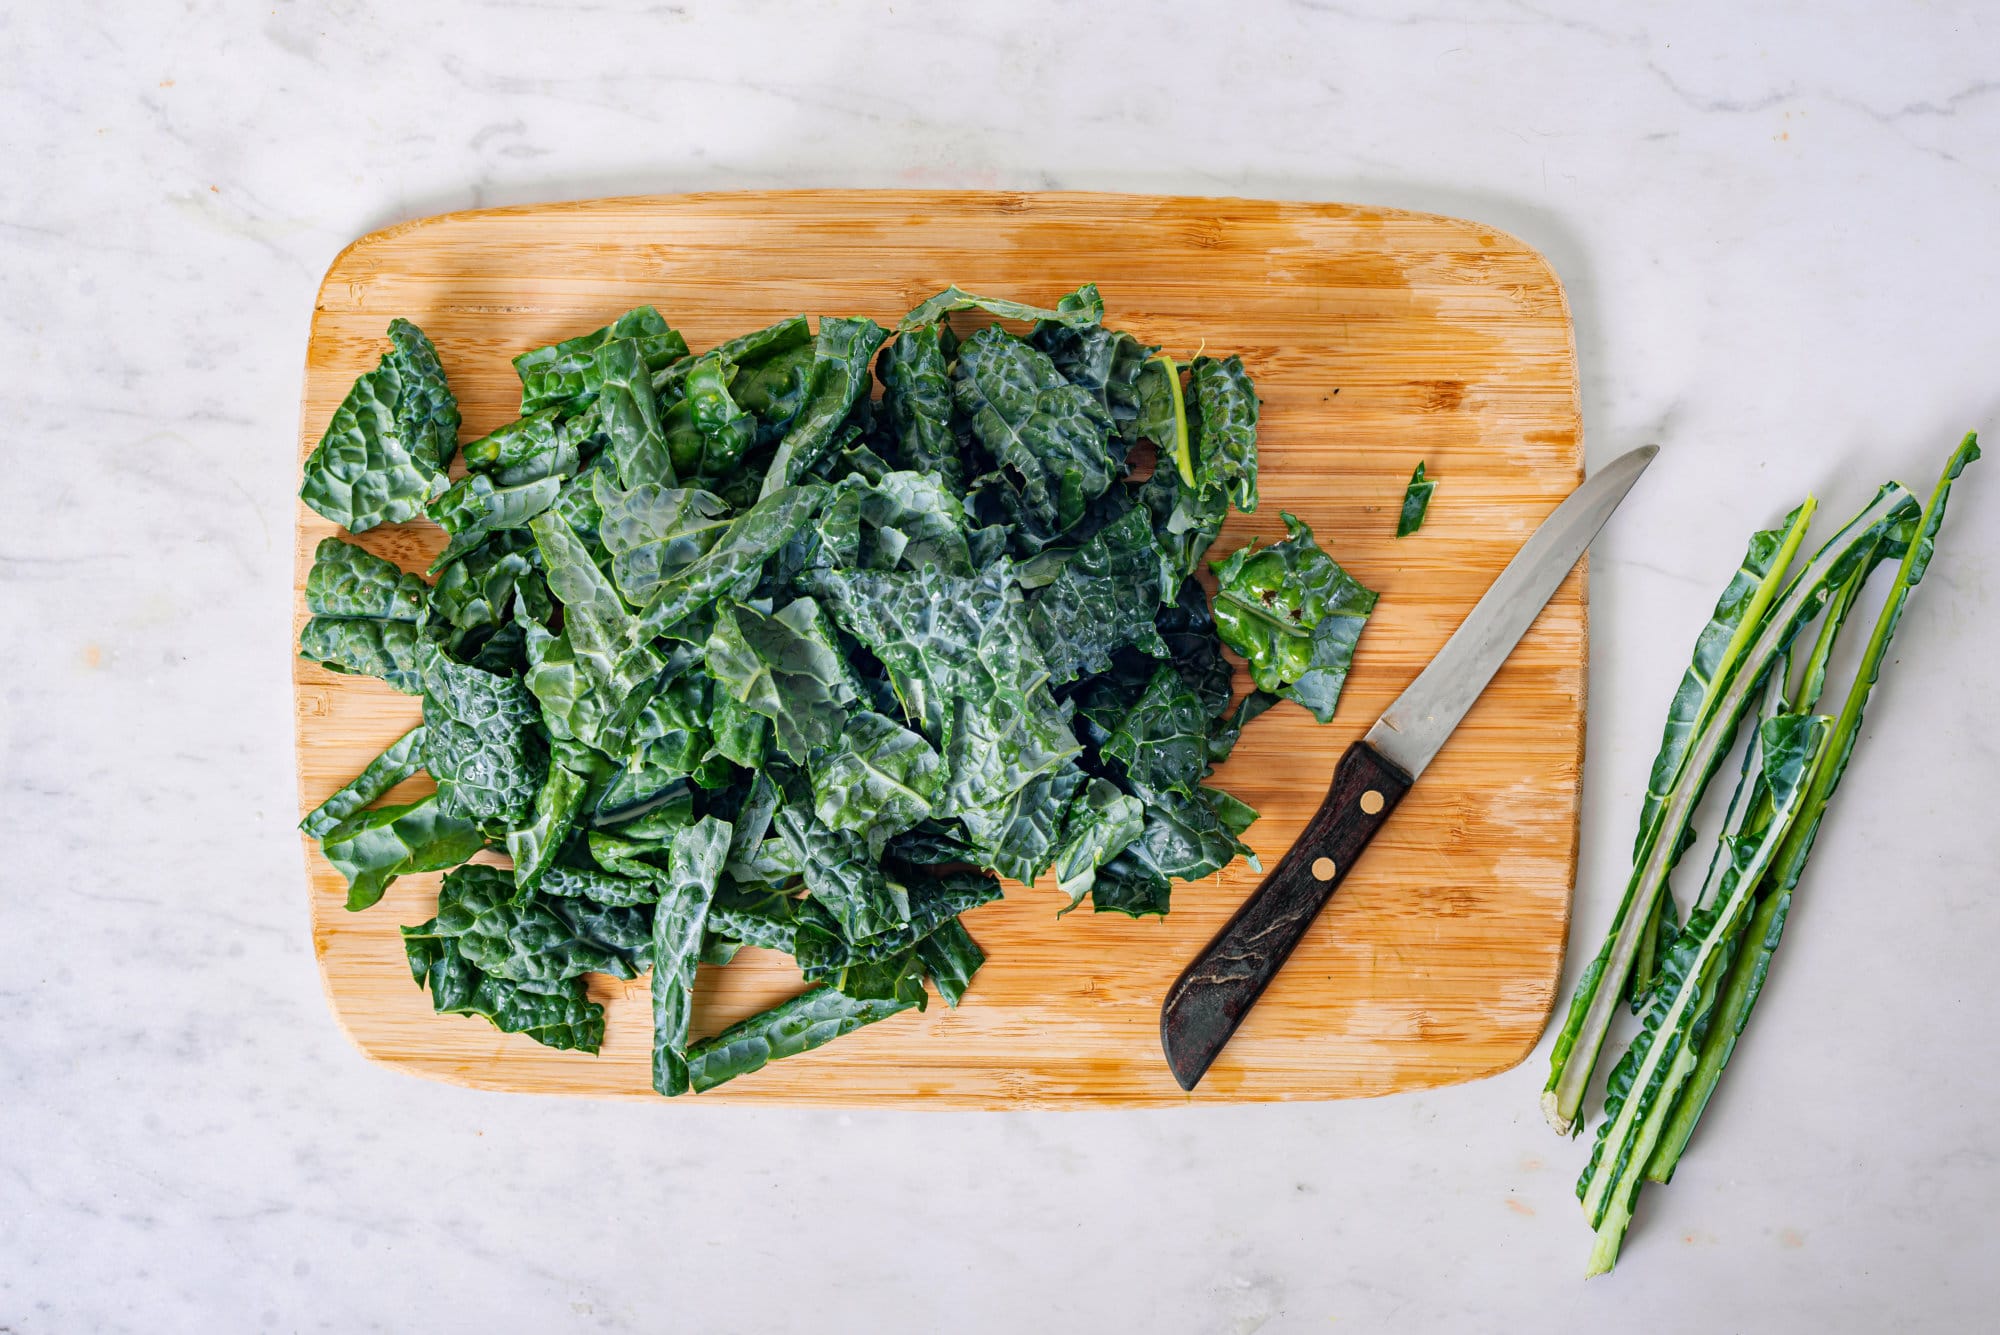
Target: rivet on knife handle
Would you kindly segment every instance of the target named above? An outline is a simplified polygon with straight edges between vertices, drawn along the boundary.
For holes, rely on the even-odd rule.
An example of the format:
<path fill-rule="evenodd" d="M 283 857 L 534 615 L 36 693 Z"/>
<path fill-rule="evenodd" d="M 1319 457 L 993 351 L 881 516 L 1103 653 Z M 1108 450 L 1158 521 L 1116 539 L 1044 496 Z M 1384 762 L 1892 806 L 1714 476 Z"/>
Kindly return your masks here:
<path fill-rule="evenodd" d="M 1351 871 L 1357 858 L 1411 786 L 1411 778 L 1364 742 L 1355 742 L 1342 757 L 1326 799 L 1283 860 L 1169 990 L 1161 1012 L 1162 1042 L 1170 1068 L 1183 1089 L 1191 1090 L 1305 934 L 1323 906 Z"/>

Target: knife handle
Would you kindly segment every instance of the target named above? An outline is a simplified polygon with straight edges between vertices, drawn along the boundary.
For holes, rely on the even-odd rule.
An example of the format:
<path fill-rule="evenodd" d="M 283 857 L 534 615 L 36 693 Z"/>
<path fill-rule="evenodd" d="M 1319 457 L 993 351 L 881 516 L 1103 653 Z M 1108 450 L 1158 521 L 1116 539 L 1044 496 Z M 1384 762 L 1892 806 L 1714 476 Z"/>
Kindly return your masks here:
<path fill-rule="evenodd" d="M 1302 938 L 1327 901 L 1349 875 L 1357 858 L 1412 785 L 1410 776 L 1359 740 L 1348 748 L 1337 767 L 1329 793 L 1290 851 L 1172 986 L 1162 1007 L 1162 1041 L 1170 1067 L 1182 1088 L 1191 1091 Z"/>

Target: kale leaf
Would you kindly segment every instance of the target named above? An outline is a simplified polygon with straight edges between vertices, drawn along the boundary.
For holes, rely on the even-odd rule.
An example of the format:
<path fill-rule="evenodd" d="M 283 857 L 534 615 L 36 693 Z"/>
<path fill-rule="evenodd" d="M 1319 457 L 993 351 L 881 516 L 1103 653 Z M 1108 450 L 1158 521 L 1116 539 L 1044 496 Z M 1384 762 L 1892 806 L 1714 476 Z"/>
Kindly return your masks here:
<path fill-rule="evenodd" d="M 437 1013 L 481 1016 L 503 1033 L 521 1033 L 550 1048 L 597 1053 L 605 1030 L 603 1008 L 586 997 L 581 979 L 568 980 L 545 988 L 511 982 L 487 975 L 466 961 L 455 938 L 439 934 L 435 918 L 420 925 L 401 927 L 407 961 L 419 986 L 429 988 Z"/>
<path fill-rule="evenodd" d="M 858 1029 L 912 1008 L 909 1000 L 862 1000 L 849 997 L 833 987 L 819 986 L 694 1044 L 686 1054 L 691 1088 L 697 1092 L 714 1088 L 729 1080 L 759 1070 L 769 1062 L 815 1049 Z"/>
<path fill-rule="evenodd" d="M 953 404 L 949 365 L 957 346 L 947 325 L 929 324 L 905 330 L 879 354 L 876 371 L 884 387 L 882 405 L 897 461 L 905 468 L 937 476 L 942 486 L 955 492 L 962 487 L 964 466 L 952 420 Z"/>
<path fill-rule="evenodd" d="M 1100 748 L 1100 755 L 1119 764 L 1132 790 L 1151 801 L 1168 792 L 1191 798 L 1208 765 L 1208 717 L 1201 701 L 1187 685 L 1176 664 L 1161 664 L 1137 702 L 1127 711 Z"/>
<path fill-rule="evenodd" d="M 376 676 L 408 695 L 422 691 L 418 627 L 430 591 L 421 579 L 357 546 L 329 536 L 317 546 L 305 593 L 308 611 L 313 614 L 301 632 L 300 655 L 337 673 Z"/>
<path fill-rule="evenodd" d="M 447 485 L 445 470 L 455 450 L 460 414 L 433 344 L 420 328 L 398 318 L 388 326 L 390 345 L 375 370 L 357 379 L 306 463 L 301 498 L 319 514 L 354 533 L 416 517 Z"/>
<path fill-rule="evenodd" d="M 435 642 L 425 642 L 422 653 L 425 736 L 421 753 L 424 767 L 438 782 L 441 805 L 451 813 L 512 826 L 524 821 L 547 773 L 547 746 L 538 732 L 536 702 L 521 678 L 502 676 L 450 659 Z"/>
<path fill-rule="evenodd" d="M 483 850 L 486 838 L 476 823 L 446 809 L 442 796 L 435 793 L 415 802 L 363 810 L 341 821 L 320 838 L 322 853 L 350 886 L 345 907 L 354 912 L 378 903 L 390 883 L 402 875 L 451 868 Z"/>
<path fill-rule="evenodd" d="M 623 979 L 635 976 L 630 962 L 618 951 L 580 936 L 567 920 L 534 895 L 518 900 L 512 875 L 500 868 L 474 863 L 446 873 L 440 889 L 436 921 L 438 934 L 454 939 L 464 959 L 487 975 L 522 984 L 553 984 L 591 972 L 604 972 Z"/>
<path fill-rule="evenodd" d="M 848 712 L 858 695 L 823 614 L 813 599 L 801 597 L 769 617 L 744 604 L 724 604 L 718 609 L 714 629 L 706 644 L 708 670 L 734 699 L 773 722 L 778 747 L 796 762 L 804 762 L 812 751 L 832 745 L 839 737 Z"/>
<path fill-rule="evenodd" d="M 1399 538 L 1415 533 L 1421 526 L 1426 516 L 1427 508 L 1437 481 L 1426 477 L 1424 461 L 1417 464 L 1408 486 L 1401 506 L 1396 534 Z"/>
<path fill-rule="evenodd" d="M 1096 325 L 1102 321 L 1104 310 L 1102 299 L 1095 284 L 1086 284 L 1061 298 L 1054 309 L 1040 308 L 1009 299 L 980 296 L 952 286 L 927 299 L 909 312 L 898 325 L 898 331 L 905 332 L 936 323 L 950 313 L 977 308 L 1002 318 L 1056 322 L 1067 325 Z"/>
<path fill-rule="evenodd" d="M 871 320 L 825 318 L 820 323 L 807 393 L 766 472 L 761 497 L 795 486 L 833 448 L 839 431 L 858 401 L 866 401 L 872 359 L 888 333 Z"/>
<path fill-rule="evenodd" d="M 1195 483 L 1204 490 L 1221 490 L 1238 510 L 1254 512 L 1258 502 L 1256 433 L 1260 403 L 1239 356 L 1217 359 L 1197 356 L 1190 364 L 1188 413 L 1195 460 Z"/>
<path fill-rule="evenodd" d="M 688 1091 L 688 1037 L 693 1009 L 693 990 L 710 903 L 716 891 L 731 841 L 731 826 L 709 817 L 681 831 L 675 838 L 667 872 L 661 877 L 661 894 L 653 920 L 651 943 L 652 964 L 651 995 L 654 1019 L 653 1084 L 658 1093 L 671 1096 Z"/>
<path fill-rule="evenodd" d="M 852 714 L 838 740 L 813 769 L 815 815 L 832 829 L 887 836 L 908 830 L 930 814 L 942 787 L 938 752 L 922 736 L 875 712 Z"/>
<path fill-rule="evenodd" d="M 368 807 L 422 768 L 419 757 L 424 738 L 424 728 L 420 725 L 407 732 L 369 764 L 356 778 L 331 795 L 300 822 L 300 829 L 315 838 L 323 838 L 340 823 Z"/>
<path fill-rule="evenodd" d="M 627 312 L 609 325 L 584 335 L 524 353 L 514 358 L 513 364 L 522 384 L 521 413 L 525 416 L 555 404 L 572 405 L 595 397 L 602 385 L 603 364 L 595 355 L 605 344 L 616 341 L 632 341 L 649 371 L 659 372 L 688 353 L 686 342 L 651 306 L 642 306 Z"/>
<path fill-rule="evenodd" d="M 1219 586 L 1214 613 L 1221 639 L 1248 661 L 1256 687 L 1304 705 L 1322 724 L 1332 718 L 1360 633 L 1377 598 L 1319 548 L 1309 527 L 1288 513 L 1282 515 L 1290 536 L 1276 544 L 1259 550 L 1254 542 L 1214 565 Z"/>
<path fill-rule="evenodd" d="M 1060 534 L 1081 521 L 1087 504 L 1107 490 L 1123 467 L 1124 445 L 1117 440 L 1112 416 L 1090 391 L 1065 380 L 1047 355 L 996 325 L 980 330 L 960 348 L 953 381 L 956 408 L 968 418 L 974 436 L 1001 471 L 989 483 L 997 497 L 1037 534 Z"/>
<path fill-rule="evenodd" d="M 1030 598 L 1029 618 L 1054 684 L 1061 684 L 1086 674 L 1107 671 L 1113 651 L 1131 645 L 1160 658 L 1169 653 L 1154 624 L 1161 599 L 1160 561 L 1145 511 L 1134 508 L 1100 531 L 1065 559 L 1053 579 Z"/>

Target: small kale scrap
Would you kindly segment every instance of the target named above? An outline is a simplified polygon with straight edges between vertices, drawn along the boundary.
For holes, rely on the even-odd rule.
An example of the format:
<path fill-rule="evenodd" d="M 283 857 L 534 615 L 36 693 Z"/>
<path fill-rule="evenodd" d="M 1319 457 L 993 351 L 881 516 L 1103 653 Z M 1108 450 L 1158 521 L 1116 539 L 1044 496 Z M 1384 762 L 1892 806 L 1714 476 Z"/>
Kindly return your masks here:
<path fill-rule="evenodd" d="M 428 581 L 339 538 L 322 543 L 307 583 L 302 653 L 334 671 L 370 674 L 423 701 L 423 720 L 302 822 L 364 909 L 402 876 L 446 871 L 429 920 L 403 929 L 409 967 L 439 1013 L 470 1016 L 553 1047 L 597 1052 L 606 1020 L 584 977 L 651 978 L 654 1086 L 664 1095 L 698 1092 L 907 1010 L 974 997 L 984 953 L 961 917 L 1000 898 L 1000 878 L 1054 881 L 1058 911 L 1164 915 L 1174 887 L 1255 855 L 1241 837 L 1257 813 L 1208 782 L 1251 720 L 1284 695 L 1328 718 L 1372 599 L 1287 515 L 1291 539 L 1223 561 L 1215 606 L 1194 574 L 1230 512 L 1256 508 L 1258 397 L 1240 357 L 1175 358 L 1105 323 L 1102 295 L 1088 284 L 1045 306 L 946 288 L 888 327 L 866 318 L 788 319 L 697 352 L 650 306 L 516 358 L 522 415 L 463 447 L 464 478 L 446 479 L 459 419 L 434 349 L 414 325 L 396 321 L 381 365 L 357 382 L 307 466 L 306 501 L 352 531 L 427 515 L 449 535 Z M 747 948 L 791 955 L 808 990 L 712 1037 L 701 1037 L 695 978 Z M 1257 690 L 1237 701 L 1227 644 L 1249 658 Z M 382 805 L 422 770 L 436 792 Z"/>
<path fill-rule="evenodd" d="M 1431 498 L 1436 486 L 1436 480 L 1427 477 L 1425 462 L 1419 461 L 1407 487 L 1400 510 L 1396 536 L 1400 538 L 1414 534 L 1423 524 Z"/>

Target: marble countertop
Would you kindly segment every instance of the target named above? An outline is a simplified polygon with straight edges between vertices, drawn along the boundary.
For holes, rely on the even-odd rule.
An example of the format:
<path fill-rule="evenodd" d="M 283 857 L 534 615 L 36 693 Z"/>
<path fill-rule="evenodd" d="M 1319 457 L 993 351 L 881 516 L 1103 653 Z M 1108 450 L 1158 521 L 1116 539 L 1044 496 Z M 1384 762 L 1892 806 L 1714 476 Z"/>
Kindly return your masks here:
<path fill-rule="evenodd" d="M 1544 250 L 1574 306 L 1591 461 L 1658 439 L 1660 462 L 1594 553 L 1590 729 L 1575 939 L 1593 947 L 1613 907 L 1663 706 L 1743 538 L 1812 490 L 1843 513 L 1890 475 L 1923 485 L 1966 427 L 1999 427 L 2000 12 L 1983 5 L 1471 3 L 1148 6 L 351 4 L 107 7 L 31 0 L 0 19 L 10 59 L 0 87 L 0 627 L 0 1331 L 481 1329 L 1101 1331 L 1974 1329 L 2000 1295 L 1988 1239 L 2000 1172 L 1990 1136 L 2000 1081 L 1985 1020 L 2000 1011 L 1998 823 L 2000 464 L 1967 474 L 1934 573 L 1913 602 L 1752 1033 L 1674 1187 L 1649 1193 L 1617 1274 L 1584 1284 L 1589 1237 L 1570 1194 L 1585 1146 L 1554 1139 L 1535 1110 L 1547 1054 L 1480 1084 L 1370 1102 L 1133 1113 L 922 1114 L 657 1107 L 480 1094 L 421 1082 L 363 1061 L 334 1027 L 313 965 L 295 817 L 288 663 L 296 413 L 304 332 L 316 282 L 341 245 L 371 228 L 441 210 L 597 194 L 797 185 L 1118 189 L 1357 201 L 1475 216 Z"/>

